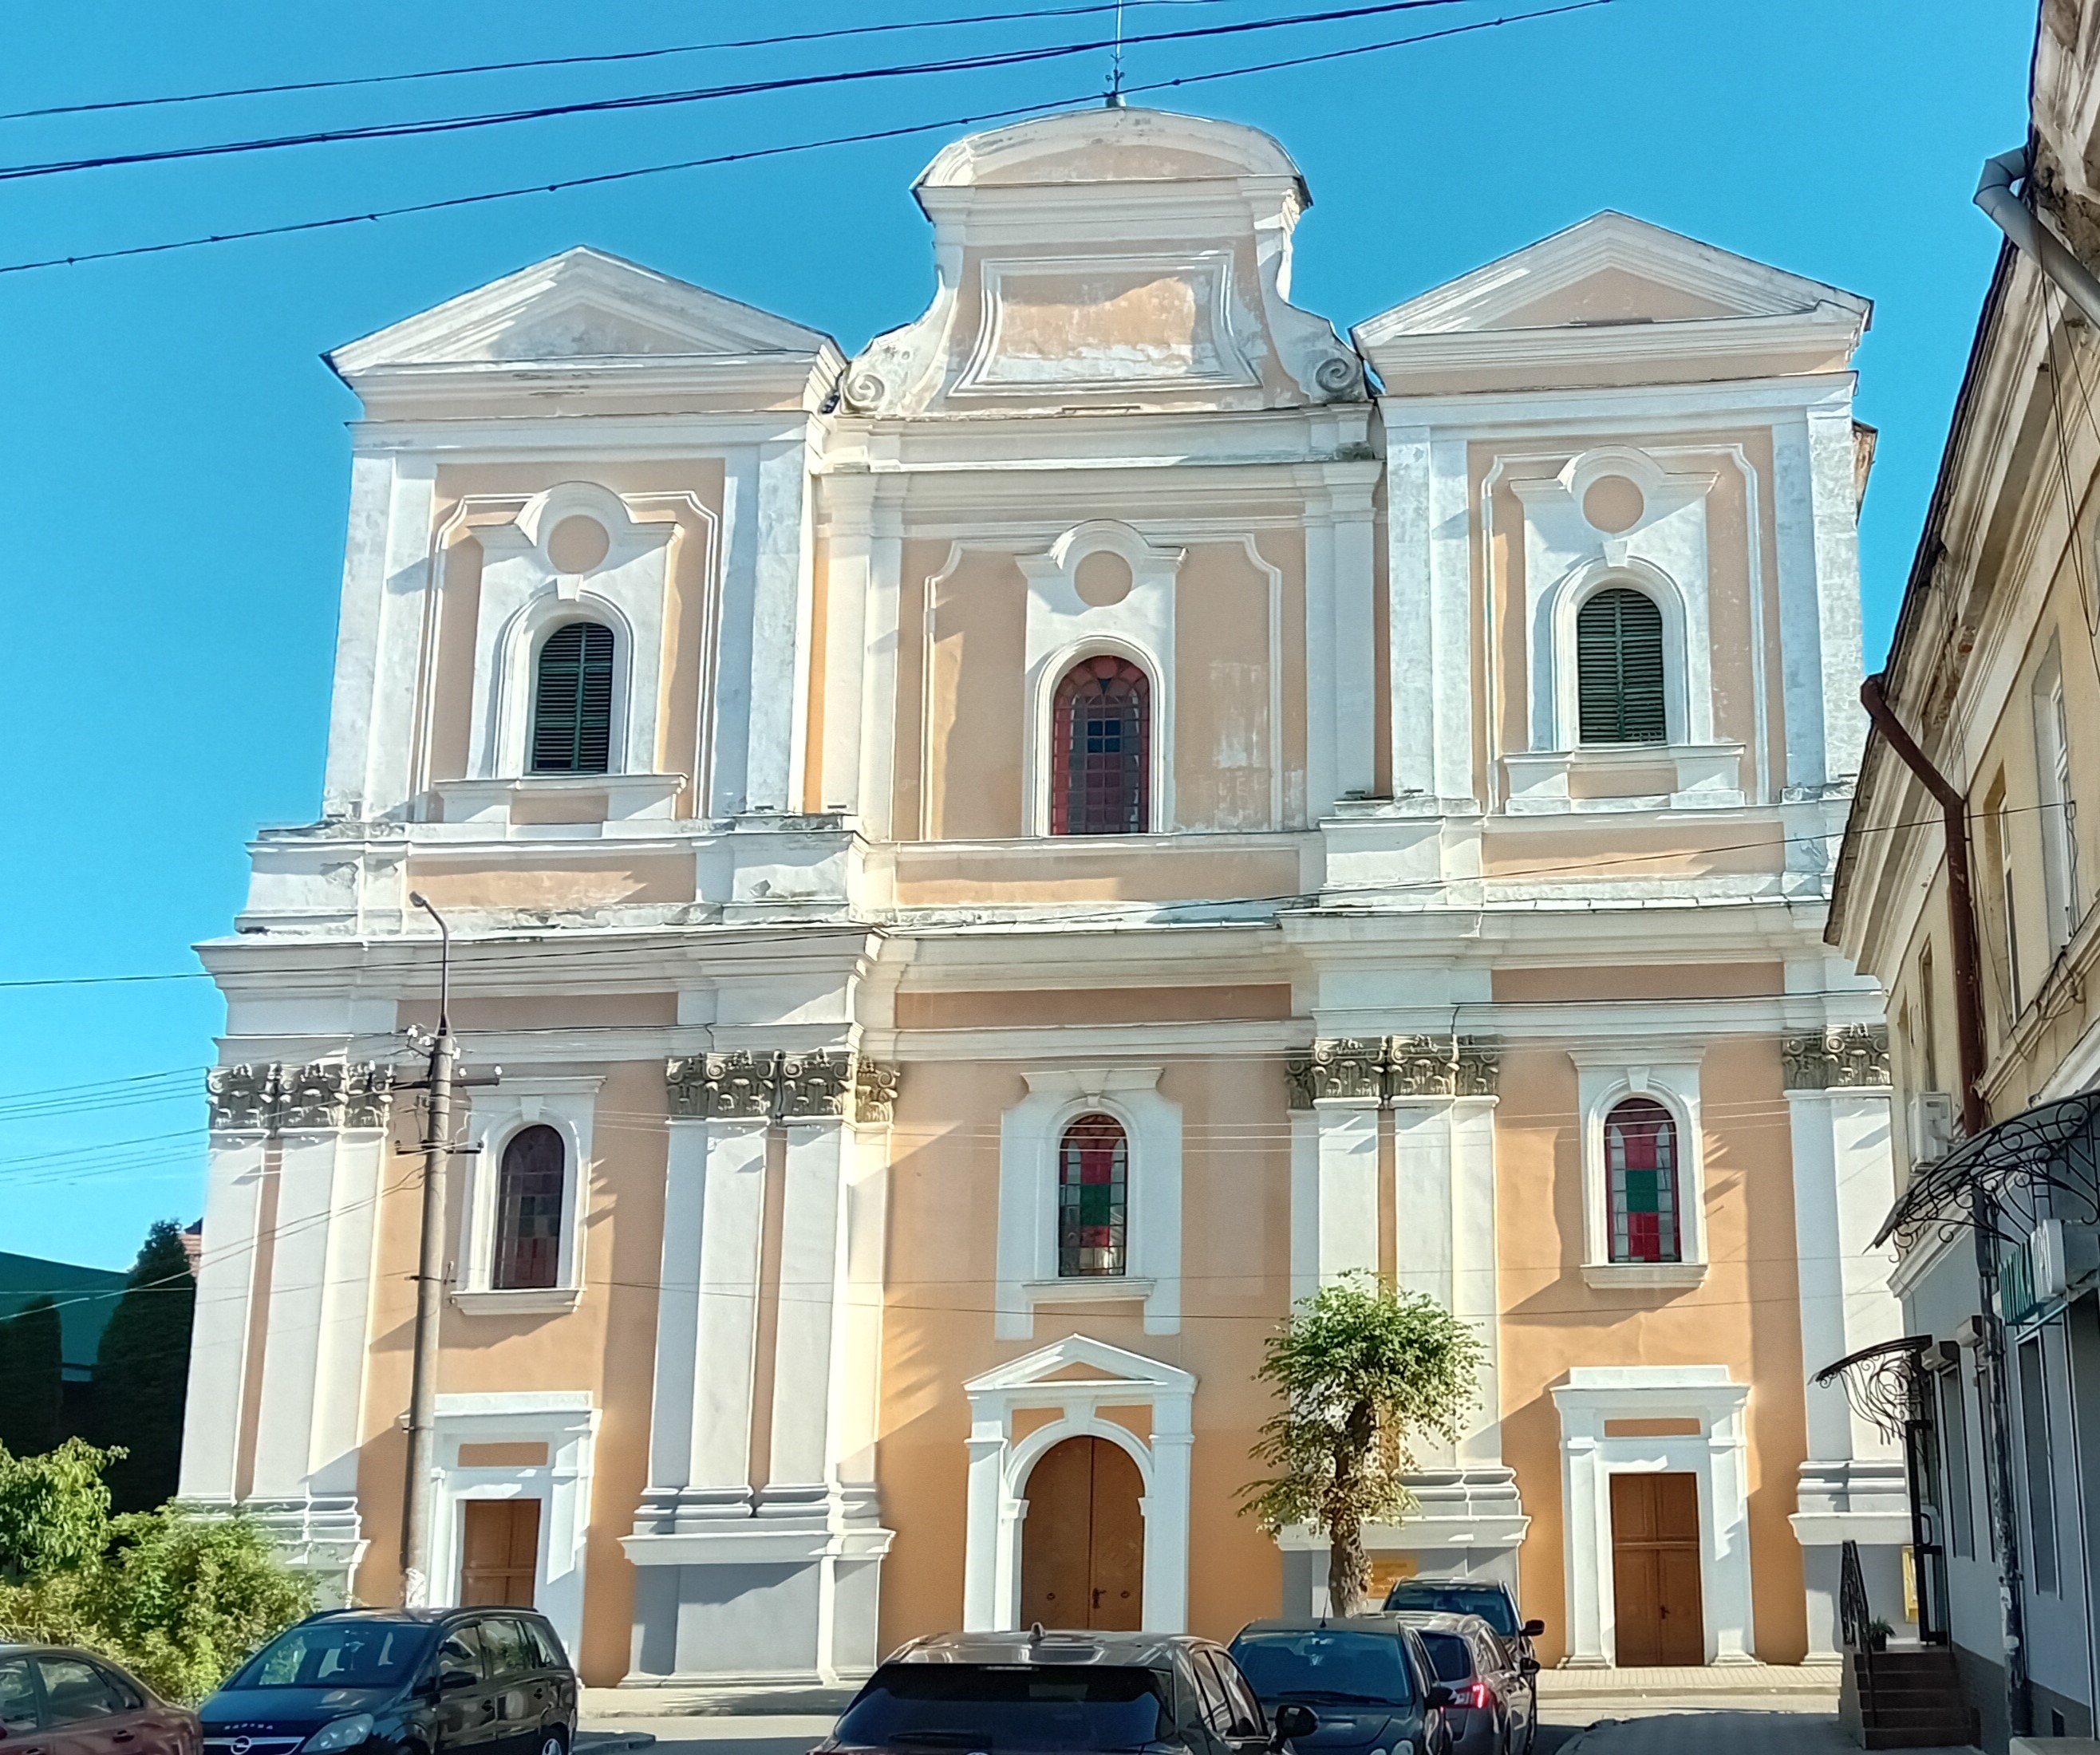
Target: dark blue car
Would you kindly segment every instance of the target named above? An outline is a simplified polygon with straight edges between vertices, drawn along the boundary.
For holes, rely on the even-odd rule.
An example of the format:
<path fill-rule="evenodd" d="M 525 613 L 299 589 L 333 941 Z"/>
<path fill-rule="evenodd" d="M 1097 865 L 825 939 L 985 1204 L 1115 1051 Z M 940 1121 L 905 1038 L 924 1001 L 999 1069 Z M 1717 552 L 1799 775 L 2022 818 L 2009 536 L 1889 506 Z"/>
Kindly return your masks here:
<path fill-rule="evenodd" d="M 1440 1682 L 1418 1634 L 1392 1616 L 1370 1615 L 1348 1618 L 1276 1619 L 1251 1622 L 1234 1638 L 1230 1653 L 1268 1713 L 1289 1703 L 1308 1706 L 1318 1717 L 1317 1730 L 1293 1741 L 1299 1755 L 1449 1755 L 1449 1737 L 1445 1718 L 1452 1695 Z"/>

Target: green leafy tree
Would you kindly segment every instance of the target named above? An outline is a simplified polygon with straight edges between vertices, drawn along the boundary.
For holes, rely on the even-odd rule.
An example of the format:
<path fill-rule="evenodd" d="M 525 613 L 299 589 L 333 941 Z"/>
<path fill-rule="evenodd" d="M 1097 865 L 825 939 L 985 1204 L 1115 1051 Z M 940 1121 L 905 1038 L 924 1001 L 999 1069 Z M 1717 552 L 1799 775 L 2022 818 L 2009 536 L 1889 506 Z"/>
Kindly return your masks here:
<path fill-rule="evenodd" d="M 249 1652 L 313 1607 L 311 1582 L 284 1566 L 264 1532 L 247 1519 L 200 1515 L 171 1505 L 151 1511 L 112 1516 L 105 1474 L 122 1452 L 96 1449 L 75 1438 L 42 1456 L 16 1457 L 0 1448 L 0 1638 L 82 1644 L 108 1652 L 170 1699 L 192 1702 L 211 1691 Z"/>
<path fill-rule="evenodd" d="M 1424 1431 L 1455 1440 L 1462 1416 L 1476 1399 L 1483 1346 L 1473 1330 L 1430 1298 L 1396 1290 L 1357 1274 L 1325 1286 L 1296 1304 L 1286 1324 L 1268 1338 L 1257 1375 L 1277 1392 L 1282 1409 L 1264 1425 L 1253 1457 L 1274 1472 L 1243 1488 L 1242 1510 L 1273 1535 L 1290 1524 L 1311 1524 L 1329 1539 L 1329 1607 L 1338 1616 L 1357 1612 L 1367 1577 L 1362 1524 L 1398 1521 L 1415 1503 L 1405 1483 L 1414 1435 Z"/>
<path fill-rule="evenodd" d="M 147 1510 L 171 1498 L 177 1491 L 196 1285 L 178 1224 L 163 1220 L 152 1226 L 99 1341 L 94 1380 L 92 1435 L 99 1444 L 121 1448 L 126 1455 L 109 1471 L 113 1502 L 119 1511 Z"/>
<path fill-rule="evenodd" d="M 60 1313 L 55 1301 L 46 1296 L 37 1298 L 0 1325 L 0 1443 L 20 1454 L 47 1450 L 58 1444 L 63 1431 L 63 1341 Z"/>

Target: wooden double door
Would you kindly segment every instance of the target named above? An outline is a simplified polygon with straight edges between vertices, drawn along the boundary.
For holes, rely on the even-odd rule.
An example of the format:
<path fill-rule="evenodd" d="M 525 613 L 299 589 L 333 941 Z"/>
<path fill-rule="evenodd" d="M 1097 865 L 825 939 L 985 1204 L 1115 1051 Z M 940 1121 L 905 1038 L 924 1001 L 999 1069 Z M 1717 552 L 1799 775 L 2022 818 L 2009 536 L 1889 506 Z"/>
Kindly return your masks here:
<path fill-rule="evenodd" d="M 538 1562 L 540 1500 L 520 1497 L 496 1500 L 468 1500 L 462 1506 L 462 1560 L 459 1603 L 464 1607 L 485 1604 L 533 1607 Z"/>
<path fill-rule="evenodd" d="M 1142 1625 L 1144 1544 L 1140 1475 L 1131 1455 L 1110 1440 L 1084 1436 L 1065 1440 L 1046 1451 L 1032 1468 L 1025 1488 L 1028 1510 L 1023 1523 L 1020 1622 L 1051 1628 L 1136 1630 Z"/>
<path fill-rule="evenodd" d="M 1705 1663 L 1697 1477 L 1692 1473 L 1615 1473 L 1610 1475 L 1617 1662 L 1621 1667 L 1697 1665 Z"/>

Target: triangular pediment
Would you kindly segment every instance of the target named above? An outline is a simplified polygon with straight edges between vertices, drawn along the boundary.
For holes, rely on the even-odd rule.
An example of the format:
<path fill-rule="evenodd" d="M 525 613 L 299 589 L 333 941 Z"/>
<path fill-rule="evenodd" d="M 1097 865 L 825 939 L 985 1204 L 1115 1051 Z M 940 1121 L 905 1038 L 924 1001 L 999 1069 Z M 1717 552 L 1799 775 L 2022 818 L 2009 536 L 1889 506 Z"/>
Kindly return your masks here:
<path fill-rule="evenodd" d="M 1864 327 L 1871 302 L 1838 288 L 1769 266 L 1620 213 L 1607 211 L 1482 267 L 1361 323 L 1353 333 L 1360 346 L 1371 347 L 1412 337 L 1807 317 L 1824 314 L 1842 324 Z"/>
<path fill-rule="evenodd" d="M 1133 1389 L 1185 1393 L 1193 1389 L 1195 1378 L 1180 1368 L 1083 1335 L 1073 1334 L 1009 1361 L 967 1382 L 964 1387 L 968 1395 L 1017 1391 L 1042 1385 L 1079 1382 L 1128 1383 Z"/>
<path fill-rule="evenodd" d="M 380 369 L 536 363 L 583 364 L 607 359 L 811 359 L 833 345 L 823 333 L 606 253 L 580 246 L 513 273 L 331 352 L 329 361 L 346 377 Z"/>

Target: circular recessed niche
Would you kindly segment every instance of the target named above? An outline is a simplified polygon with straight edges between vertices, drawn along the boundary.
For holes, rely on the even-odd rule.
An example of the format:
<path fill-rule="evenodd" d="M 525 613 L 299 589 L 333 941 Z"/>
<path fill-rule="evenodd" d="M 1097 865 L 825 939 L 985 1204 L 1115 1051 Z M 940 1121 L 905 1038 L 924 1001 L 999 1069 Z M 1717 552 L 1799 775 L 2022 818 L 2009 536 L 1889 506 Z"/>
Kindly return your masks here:
<path fill-rule="evenodd" d="M 1083 602 L 1093 608 L 1110 606 L 1123 602 L 1133 587 L 1133 575 L 1129 563 L 1119 554 L 1106 549 L 1090 553 L 1079 561 L 1074 572 L 1074 588 Z"/>
<path fill-rule="evenodd" d="M 1620 476 L 1603 476 L 1593 482 L 1585 493 L 1582 503 L 1583 515 L 1594 528 L 1608 534 L 1621 534 L 1639 522 L 1645 509 L 1644 498 L 1639 487 L 1632 481 Z"/>
<path fill-rule="evenodd" d="M 610 539 L 603 526 L 593 518 L 574 514 L 558 523 L 548 538 L 546 549 L 549 558 L 560 572 L 572 575 L 587 573 L 602 564 L 609 552 Z"/>

